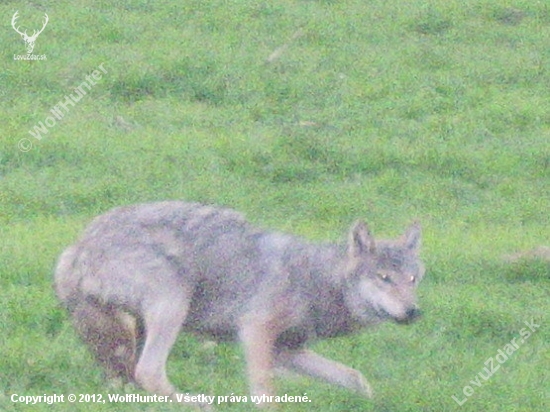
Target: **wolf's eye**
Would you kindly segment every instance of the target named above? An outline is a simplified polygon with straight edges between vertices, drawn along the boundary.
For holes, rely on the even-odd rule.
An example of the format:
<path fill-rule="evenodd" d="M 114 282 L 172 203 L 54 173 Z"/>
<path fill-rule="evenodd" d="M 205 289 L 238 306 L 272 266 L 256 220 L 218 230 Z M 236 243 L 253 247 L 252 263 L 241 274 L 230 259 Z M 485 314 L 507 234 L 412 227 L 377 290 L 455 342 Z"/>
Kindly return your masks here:
<path fill-rule="evenodd" d="M 391 278 L 385 273 L 380 273 L 382 274 L 379 274 L 380 279 L 384 281 L 385 282 L 389 283 L 391 282 Z"/>

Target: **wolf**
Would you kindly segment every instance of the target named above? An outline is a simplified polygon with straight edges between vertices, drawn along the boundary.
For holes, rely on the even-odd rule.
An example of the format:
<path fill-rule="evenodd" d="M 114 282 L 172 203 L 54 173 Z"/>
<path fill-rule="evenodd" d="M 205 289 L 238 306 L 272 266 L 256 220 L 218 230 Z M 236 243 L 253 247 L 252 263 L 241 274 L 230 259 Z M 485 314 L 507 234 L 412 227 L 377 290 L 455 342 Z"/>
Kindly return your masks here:
<path fill-rule="evenodd" d="M 397 239 L 376 242 L 365 223 L 359 220 L 350 227 L 347 240 L 339 243 L 310 243 L 292 235 L 259 229 L 247 221 L 240 213 L 224 207 L 179 201 L 167 201 L 116 208 L 94 219 L 77 243 L 67 248 L 59 258 L 54 277 L 56 294 L 71 315 L 75 328 L 110 376 L 133 381 L 149 392 L 181 399 L 166 375 L 166 360 L 181 329 L 205 336 L 212 340 L 237 340 L 243 345 L 251 396 L 273 395 L 274 372 L 292 372 L 317 378 L 370 397 L 373 390 L 360 372 L 319 355 L 306 348 L 308 341 L 351 334 L 369 326 L 390 320 L 408 324 L 420 316 L 415 291 L 425 272 L 419 253 L 421 234 L 420 224 L 414 223 Z"/>

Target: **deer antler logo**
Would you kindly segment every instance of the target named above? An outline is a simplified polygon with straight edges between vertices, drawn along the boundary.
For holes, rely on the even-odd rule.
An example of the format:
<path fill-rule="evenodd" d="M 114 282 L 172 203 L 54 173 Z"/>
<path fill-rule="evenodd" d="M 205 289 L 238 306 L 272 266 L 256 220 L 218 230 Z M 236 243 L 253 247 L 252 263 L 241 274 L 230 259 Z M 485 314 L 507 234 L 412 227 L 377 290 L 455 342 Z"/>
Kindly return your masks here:
<path fill-rule="evenodd" d="M 42 28 L 39 31 L 33 30 L 33 34 L 31 36 L 27 35 L 26 30 L 22 33 L 16 26 L 16 21 L 18 17 L 18 11 L 16 11 L 12 19 L 12 26 L 16 32 L 20 34 L 26 43 L 27 53 L 31 54 L 34 48 L 36 40 L 39 34 L 43 31 L 47 24 L 49 19 L 47 14 L 45 14 Z"/>

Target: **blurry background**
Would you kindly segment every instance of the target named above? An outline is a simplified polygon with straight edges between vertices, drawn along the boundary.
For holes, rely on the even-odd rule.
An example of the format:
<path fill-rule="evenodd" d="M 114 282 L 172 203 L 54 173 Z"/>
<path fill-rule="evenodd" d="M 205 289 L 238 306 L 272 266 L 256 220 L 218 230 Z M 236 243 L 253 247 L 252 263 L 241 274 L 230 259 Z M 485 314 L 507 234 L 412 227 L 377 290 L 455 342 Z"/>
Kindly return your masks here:
<path fill-rule="evenodd" d="M 308 395 L 313 403 L 283 405 L 282 410 L 310 411 L 312 407 L 328 411 L 545 411 L 549 407 L 550 267 L 545 259 L 522 258 L 512 264 L 501 257 L 550 244 L 550 3 L 544 1 L 296 0 L 262 1 L 241 0 L 161 1 L 140 0 L 8 1 L 0 3 L 0 404 L 2 410 L 21 410 L 9 400 L 13 394 L 137 392 L 136 387 L 112 388 L 77 337 L 52 291 L 52 269 L 59 254 L 95 215 L 119 205 L 173 198 L 227 205 L 245 213 L 250 220 L 263 227 L 295 233 L 313 241 L 340 241 L 353 220 L 364 217 L 377 237 L 397 237 L 413 219 L 421 220 L 427 276 L 418 290 L 425 319 L 407 328 L 387 324 L 356 336 L 318 343 L 316 350 L 362 371 L 374 388 L 376 397 L 370 402 L 348 392 L 304 379 L 278 381 L 278 394 Z M 197 339 L 182 336 L 168 362 L 170 378 L 183 392 L 248 395 L 241 351 L 237 344 L 204 348 Z M 542 326 L 460 407 L 450 396 L 465 399 L 462 389 L 531 319 Z M 103 64 L 102 78 L 51 127 L 43 125 L 53 109 Z M 180 410 L 176 405 L 133 404 L 121 405 L 57 404 L 53 411 L 98 410 L 145 411 Z M 47 56 L 43 61 L 13 60 L 26 52 L 26 44 L 9 23 L 17 10 L 19 30 L 39 30 L 46 12 L 50 22 L 36 40 L 33 54 Z M 249 411 L 251 404 L 231 404 L 219 410 Z M 53 410 L 45 404 L 25 407 L 31 411 Z M 46 130 L 37 140 L 35 126 Z"/>

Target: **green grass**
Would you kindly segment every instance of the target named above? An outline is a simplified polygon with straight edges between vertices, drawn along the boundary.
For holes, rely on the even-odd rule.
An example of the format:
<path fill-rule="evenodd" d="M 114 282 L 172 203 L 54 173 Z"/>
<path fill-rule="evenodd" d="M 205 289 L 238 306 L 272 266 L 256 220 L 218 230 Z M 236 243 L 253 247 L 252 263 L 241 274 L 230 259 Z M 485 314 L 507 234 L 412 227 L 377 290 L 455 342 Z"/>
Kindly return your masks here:
<path fill-rule="evenodd" d="M 141 393 L 134 387 L 112 388 L 76 336 L 64 311 L 59 307 L 51 287 L 54 261 L 92 217 L 117 205 L 166 199 L 183 199 L 231 205 L 259 225 L 298 234 L 314 241 L 340 239 L 355 218 L 365 218 L 378 237 L 397 236 L 413 218 L 423 222 L 423 254 L 428 273 L 418 293 L 426 317 L 410 328 L 386 324 L 358 335 L 314 344 L 317 351 L 363 371 L 377 394 L 372 401 L 305 378 L 278 380 L 278 394 L 308 395 L 313 403 L 286 405 L 288 411 L 545 411 L 549 409 L 550 269 L 547 262 L 526 260 L 510 265 L 501 256 L 550 243 L 550 47 L 550 5 L 543 1 L 455 0 L 238 1 L 67 0 L 0 4 L 5 29 L 0 34 L 4 54 L 0 62 L 0 405 L 2 411 L 169 411 L 181 409 L 173 405 L 141 404 L 91 404 L 21 405 L 10 402 L 10 395 Z M 181 336 L 169 360 L 169 377 L 183 392 L 247 395 L 241 349 L 235 344 L 206 349 L 192 337 Z M 462 390 L 485 367 L 484 362 L 511 341 L 531 319 L 542 326 L 460 407 L 450 397 L 464 398 Z M 39 141 L 27 132 L 50 115 L 50 110 L 103 63 L 108 73 Z M 25 44 L 7 23 L 17 9 L 23 29 L 40 25 L 44 11 L 51 20 L 37 40 L 34 53 L 48 55 L 45 61 L 13 61 L 13 54 L 24 54 Z M 265 63 L 273 51 L 290 41 L 284 53 L 272 63 Z M 230 404 L 218 410 L 249 411 L 251 404 Z M 21 138 L 34 146 L 26 153 L 17 148 Z"/>

